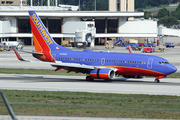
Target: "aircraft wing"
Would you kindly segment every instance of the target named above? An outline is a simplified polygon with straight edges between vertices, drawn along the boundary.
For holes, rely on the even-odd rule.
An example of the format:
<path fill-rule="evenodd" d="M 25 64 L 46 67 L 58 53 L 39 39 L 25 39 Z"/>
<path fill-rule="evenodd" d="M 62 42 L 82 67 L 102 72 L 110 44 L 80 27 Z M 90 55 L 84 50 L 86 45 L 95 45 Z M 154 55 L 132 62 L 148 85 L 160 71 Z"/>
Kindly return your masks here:
<path fill-rule="evenodd" d="M 61 69 L 69 70 L 66 72 L 68 73 L 72 71 L 84 73 L 88 73 L 92 70 L 95 69 L 106 68 L 110 68 L 115 71 L 117 71 L 115 68 L 111 67 L 104 67 L 100 66 L 102 67 L 97 66 L 93 66 L 81 64 L 75 63 L 67 63 L 59 61 L 51 62 L 34 61 L 26 60 L 22 58 L 16 49 L 17 48 L 13 48 L 14 51 L 17 57 L 20 61 L 35 63 L 40 64 L 48 64 L 52 66 L 52 67 L 56 67 L 56 70 L 54 71 L 57 71 Z M 34 54 L 33 52 L 32 54 Z"/>
<path fill-rule="evenodd" d="M 59 68 L 63 69 L 68 68 L 66 69 L 70 68 L 85 69 L 93 70 L 95 67 L 93 66 L 84 65 L 73 63 L 66 63 L 59 61 L 52 62 L 48 62 L 34 61 L 30 61 L 28 62 L 35 63 L 48 64 L 52 66 L 53 67 L 57 67 L 56 71 L 59 70 L 61 69 Z"/>

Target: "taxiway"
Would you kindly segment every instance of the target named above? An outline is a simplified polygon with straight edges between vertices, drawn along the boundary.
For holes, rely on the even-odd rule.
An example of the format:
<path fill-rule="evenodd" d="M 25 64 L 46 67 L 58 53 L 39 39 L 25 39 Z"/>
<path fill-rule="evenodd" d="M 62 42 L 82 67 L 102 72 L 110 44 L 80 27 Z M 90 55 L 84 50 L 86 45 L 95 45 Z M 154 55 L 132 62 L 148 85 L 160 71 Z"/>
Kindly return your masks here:
<path fill-rule="evenodd" d="M 134 79 L 129 79 L 127 80 L 123 78 L 116 78 L 111 81 L 98 80 L 92 81 L 91 82 L 85 81 L 85 76 L 69 76 L 49 75 L 32 75 L 6 74 L 0 74 L 0 89 L 17 90 L 25 90 L 46 91 L 65 91 L 86 92 L 107 93 L 111 93 L 132 94 L 140 94 L 161 95 L 173 95 L 180 96 L 180 78 L 176 79 L 169 78 L 163 79 L 162 79 L 160 83 L 154 83 L 154 78 Z"/>

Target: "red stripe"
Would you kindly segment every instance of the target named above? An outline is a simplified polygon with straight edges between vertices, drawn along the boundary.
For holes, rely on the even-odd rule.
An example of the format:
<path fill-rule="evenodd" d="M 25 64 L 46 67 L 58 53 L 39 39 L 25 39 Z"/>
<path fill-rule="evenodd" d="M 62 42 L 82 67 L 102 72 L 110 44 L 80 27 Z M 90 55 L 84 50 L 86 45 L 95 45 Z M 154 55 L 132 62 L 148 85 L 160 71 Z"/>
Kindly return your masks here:
<path fill-rule="evenodd" d="M 97 78 L 97 74 L 95 73 L 90 74 L 91 77 L 95 79 L 99 79 Z"/>
<path fill-rule="evenodd" d="M 144 69 L 140 68 L 129 67 L 121 66 L 102 66 L 105 67 L 112 67 L 117 69 L 119 71 L 115 72 L 120 75 L 135 75 L 138 76 L 136 75 L 141 76 L 163 76 L 167 75 L 165 74 L 151 70 Z"/>
<path fill-rule="evenodd" d="M 42 50 L 46 58 L 49 62 L 55 62 L 54 58 L 52 57 L 50 52 L 51 50 L 45 41 L 38 29 L 34 23 L 30 16 L 29 15 L 30 20 L 31 28 L 33 35 L 35 35 L 35 36 L 43 50 Z"/>
<path fill-rule="evenodd" d="M 109 75 L 107 74 L 99 74 L 99 77 L 102 79 L 109 79 Z"/>

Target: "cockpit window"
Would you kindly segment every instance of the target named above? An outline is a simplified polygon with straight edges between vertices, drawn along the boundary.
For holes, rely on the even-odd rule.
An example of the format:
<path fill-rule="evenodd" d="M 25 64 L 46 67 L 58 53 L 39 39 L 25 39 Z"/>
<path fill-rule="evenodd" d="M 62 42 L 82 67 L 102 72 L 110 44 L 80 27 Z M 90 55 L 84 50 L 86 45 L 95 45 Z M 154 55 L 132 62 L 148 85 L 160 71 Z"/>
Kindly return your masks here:
<path fill-rule="evenodd" d="M 166 62 L 160 61 L 159 64 L 169 64 L 169 62 Z"/>

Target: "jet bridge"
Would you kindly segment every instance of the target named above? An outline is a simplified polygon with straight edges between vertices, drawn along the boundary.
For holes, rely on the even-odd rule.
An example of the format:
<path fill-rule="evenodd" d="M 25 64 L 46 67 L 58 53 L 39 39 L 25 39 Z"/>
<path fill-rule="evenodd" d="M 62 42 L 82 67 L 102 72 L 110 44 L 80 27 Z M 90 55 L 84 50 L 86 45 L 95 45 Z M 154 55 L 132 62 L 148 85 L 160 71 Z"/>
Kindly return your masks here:
<path fill-rule="evenodd" d="M 170 36 L 175 36 L 180 37 L 180 29 L 174 29 L 165 27 L 161 25 L 161 26 L 158 27 L 158 35 L 161 36 L 167 36 L 165 35 Z"/>
<path fill-rule="evenodd" d="M 177 29 L 168 28 L 161 25 L 158 27 L 158 32 L 159 40 L 160 44 L 163 44 L 163 36 L 169 36 L 180 37 L 180 29 L 177 28 Z"/>
<path fill-rule="evenodd" d="M 91 24 L 87 24 L 88 28 L 84 30 L 80 29 L 78 29 L 75 33 L 75 42 L 77 47 L 86 47 L 87 46 L 94 47 L 94 43 L 96 31 L 95 24 L 94 22 L 89 23 Z"/>

